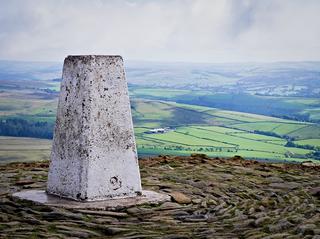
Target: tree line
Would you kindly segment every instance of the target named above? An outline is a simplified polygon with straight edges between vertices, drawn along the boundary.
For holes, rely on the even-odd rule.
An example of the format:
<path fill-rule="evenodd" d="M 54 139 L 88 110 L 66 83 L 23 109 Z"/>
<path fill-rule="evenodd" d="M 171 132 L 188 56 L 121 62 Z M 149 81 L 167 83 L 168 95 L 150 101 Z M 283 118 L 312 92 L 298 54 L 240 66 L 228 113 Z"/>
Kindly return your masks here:
<path fill-rule="evenodd" d="M 47 122 L 43 121 L 39 121 L 29 120 L 18 118 L 7 118 L 9 119 L 4 119 L 0 120 L 0 135 L 5 136 L 27 137 L 43 138 L 48 139 L 52 139 L 53 137 L 53 133 L 54 123 Z"/>

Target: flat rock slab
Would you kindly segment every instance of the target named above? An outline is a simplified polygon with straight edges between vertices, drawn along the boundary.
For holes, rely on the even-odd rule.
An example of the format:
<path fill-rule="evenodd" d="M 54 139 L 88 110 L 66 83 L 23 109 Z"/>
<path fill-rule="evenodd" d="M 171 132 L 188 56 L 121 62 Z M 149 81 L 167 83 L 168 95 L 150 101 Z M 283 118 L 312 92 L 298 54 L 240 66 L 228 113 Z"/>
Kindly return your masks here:
<path fill-rule="evenodd" d="M 13 194 L 12 196 L 21 200 L 26 200 L 31 201 L 37 204 L 45 204 L 43 205 L 58 207 L 70 209 L 86 209 L 105 210 L 119 207 L 124 208 L 145 204 L 159 204 L 170 200 L 170 196 L 152 191 L 143 190 L 141 196 L 132 197 L 106 200 L 101 201 L 83 202 L 62 198 L 52 195 L 48 194 L 43 190 L 25 190 Z"/>
<path fill-rule="evenodd" d="M 28 190 L 29 185 L 15 185 L 19 181 L 32 179 L 37 179 L 39 190 L 45 190 L 48 162 L 34 162 L 0 165 L 0 196 L 0 238 L 128 238 L 217 238 L 221 239 L 242 238 L 319 238 L 320 232 L 320 224 L 319 215 L 320 201 L 318 197 L 320 177 L 320 166 L 314 167 L 308 167 L 297 164 L 287 164 L 263 163 L 235 158 L 227 160 L 217 158 L 207 159 L 196 155 L 192 157 L 168 156 L 155 157 L 139 160 L 143 182 L 144 189 L 166 194 L 179 192 L 190 198 L 192 202 L 188 204 L 180 204 L 173 202 L 165 202 L 158 205 L 140 205 L 127 208 L 120 207 L 107 210 L 85 208 L 75 209 L 66 209 L 44 206 L 26 201 L 13 198 L 12 194 L 18 191 Z M 289 189 L 284 187 L 276 188 L 270 188 L 269 183 L 299 183 L 299 188 Z M 41 175 L 35 168 L 40 170 Z"/>

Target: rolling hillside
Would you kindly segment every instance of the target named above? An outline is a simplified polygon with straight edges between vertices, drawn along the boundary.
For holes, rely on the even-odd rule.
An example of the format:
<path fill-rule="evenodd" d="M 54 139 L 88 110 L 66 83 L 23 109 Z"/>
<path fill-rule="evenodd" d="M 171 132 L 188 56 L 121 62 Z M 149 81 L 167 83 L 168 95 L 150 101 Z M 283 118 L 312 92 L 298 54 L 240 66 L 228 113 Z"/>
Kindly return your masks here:
<path fill-rule="evenodd" d="M 231 111 L 226 111 L 205 107 L 187 105 L 170 102 L 138 100 L 132 102 L 135 129 L 138 145 L 138 150 L 140 154 L 165 154 L 186 155 L 197 152 L 202 152 L 212 156 L 221 156 L 228 157 L 236 154 L 248 158 L 279 160 L 302 161 L 312 158 L 313 150 L 299 147 L 309 142 L 304 140 L 311 140 L 316 144 L 320 138 L 320 128 L 317 124 L 299 122 L 264 116 Z M 158 127 L 168 127 L 172 129 L 165 133 L 150 134 L 148 130 Z M 298 146 L 293 143 L 288 146 L 290 140 L 297 140 Z"/>
<path fill-rule="evenodd" d="M 139 155 L 169 154 L 174 155 L 188 155 L 195 152 L 200 152 L 212 156 L 227 157 L 235 155 L 253 159 L 298 161 L 311 160 L 320 161 L 320 119 L 319 114 L 320 102 L 317 91 L 320 87 L 317 80 L 318 63 L 288 63 L 265 65 L 241 65 L 175 64 L 171 65 L 161 64 L 129 63 L 127 69 L 132 111 Z M 0 62 L 0 135 L 51 139 L 54 125 L 60 81 L 59 77 L 61 64 L 51 63 Z M 45 150 L 35 148 L 34 154 L 29 150 L 22 159 L 25 141 L 36 144 L 36 140 L 16 139 L 16 159 L 21 160 L 48 159 L 50 146 L 45 146 Z M 14 161 L 11 138 L 1 138 L 1 161 Z M 169 127 L 169 131 L 162 134 L 149 134 L 151 129 Z M 296 85 L 287 87 L 291 81 Z M 268 86 L 268 92 L 261 92 Z M 7 144 L 10 150 L 5 149 Z M 279 81 L 279 76 L 284 78 Z M 50 140 L 45 143 L 50 145 Z"/>

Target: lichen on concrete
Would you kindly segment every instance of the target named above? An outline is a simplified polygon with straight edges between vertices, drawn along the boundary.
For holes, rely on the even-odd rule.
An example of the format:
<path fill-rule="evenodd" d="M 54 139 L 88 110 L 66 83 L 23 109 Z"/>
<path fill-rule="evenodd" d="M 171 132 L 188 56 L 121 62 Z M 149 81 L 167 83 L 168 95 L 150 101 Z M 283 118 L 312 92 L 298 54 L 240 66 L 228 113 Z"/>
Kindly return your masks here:
<path fill-rule="evenodd" d="M 90 55 L 86 56 L 69 56 L 64 60 L 63 74 L 56 121 L 47 190 L 48 193 L 83 201 L 102 200 L 120 197 L 131 197 L 141 194 L 141 185 L 132 120 L 128 91 L 123 62 L 121 56 L 101 56 Z"/>

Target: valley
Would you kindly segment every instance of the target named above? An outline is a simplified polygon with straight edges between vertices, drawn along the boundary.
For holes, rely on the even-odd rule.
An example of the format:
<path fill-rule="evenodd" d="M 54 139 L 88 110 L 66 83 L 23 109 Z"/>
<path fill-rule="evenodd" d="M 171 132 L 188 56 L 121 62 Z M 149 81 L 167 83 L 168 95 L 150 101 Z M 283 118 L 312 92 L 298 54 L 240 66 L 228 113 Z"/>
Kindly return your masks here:
<path fill-rule="evenodd" d="M 250 92 L 253 86 L 253 76 L 252 69 L 248 82 L 244 83 L 243 76 L 248 73 L 250 67 L 245 69 L 237 67 L 231 69 L 229 65 L 219 66 L 195 65 L 190 66 L 180 65 L 168 66 L 167 70 L 163 69 L 163 65 L 154 65 L 141 69 L 141 65 L 129 64 L 127 71 L 132 113 L 139 157 L 162 154 L 175 155 L 189 155 L 193 153 L 203 153 L 213 157 L 230 157 L 237 155 L 250 159 L 278 161 L 299 162 L 309 160 L 320 163 L 320 101 L 315 90 L 319 88 L 318 81 L 305 82 L 303 77 L 298 79 L 294 74 L 293 80 L 305 85 L 304 90 L 294 94 L 287 91 L 278 95 L 274 93 L 262 94 L 261 91 Z M 51 63 L 33 64 L 19 63 L 5 65 L 1 63 L 0 68 L 3 72 L 0 78 L 0 136 L 1 151 L 0 158 L 1 162 L 11 162 L 15 159 L 24 161 L 45 160 L 49 159 L 50 146 L 52 137 L 59 91 L 59 65 Z M 276 76 L 274 68 L 268 77 L 269 86 L 282 87 L 287 84 L 289 80 L 276 82 L 269 79 Z M 149 134 L 150 129 L 169 127 L 170 131 L 163 133 Z M 206 73 L 206 78 L 195 80 L 193 86 L 188 83 L 194 76 Z M 318 69 L 316 64 L 312 65 L 311 73 L 306 76 L 317 78 L 316 73 Z M 255 80 L 259 76 L 267 74 L 266 66 L 263 71 L 256 69 Z M 266 87 L 267 81 L 261 80 L 257 86 Z M 310 90 L 313 85 L 312 92 L 306 93 L 306 87 Z M 160 85 L 160 77 L 162 84 L 167 81 L 168 85 Z M 25 154 L 25 145 L 30 145 Z M 207 86 L 202 86 L 204 82 L 209 82 Z M 290 71 L 285 68 L 288 76 Z M 296 69 L 290 74 L 297 73 Z M 277 66 L 278 72 L 281 66 Z M 43 140 L 41 144 L 36 143 Z M 35 143 L 35 147 L 30 146 Z M 14 151 L 16 147 L 16 157 Z"/>

